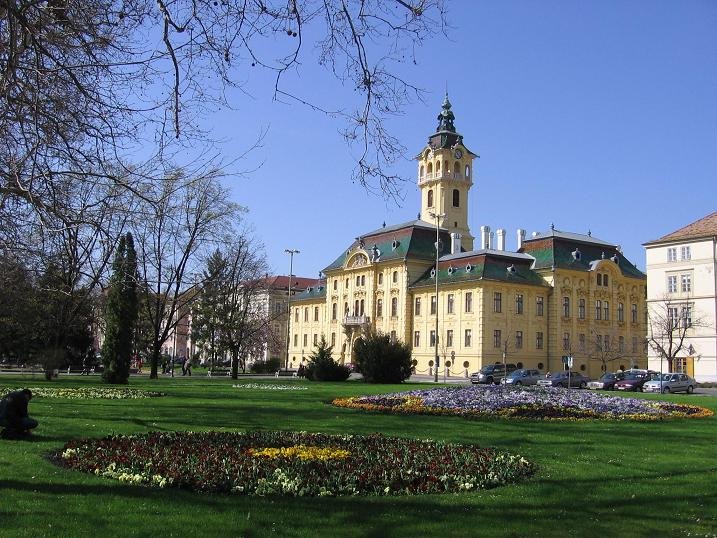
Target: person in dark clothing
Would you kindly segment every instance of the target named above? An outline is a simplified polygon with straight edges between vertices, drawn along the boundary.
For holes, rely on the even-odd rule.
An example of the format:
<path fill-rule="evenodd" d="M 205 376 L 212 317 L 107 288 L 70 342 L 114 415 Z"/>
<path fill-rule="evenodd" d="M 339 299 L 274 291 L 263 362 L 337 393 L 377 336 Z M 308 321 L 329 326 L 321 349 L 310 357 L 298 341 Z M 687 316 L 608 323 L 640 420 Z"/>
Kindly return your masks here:
<path fill-rule="evenodd" d="M 24 389 L 19 391 L 15 391 L 8 394 L 0 400 L 0 426 L 4 428 L 0 433 L 0 437 L 4 439 L 21 439 L 30 436 L 30 431 L 38 426 L 38 421 L 28 416 L 28 406 L 29 402 L 32 397 L 32 392 L 28 389 Z"/>

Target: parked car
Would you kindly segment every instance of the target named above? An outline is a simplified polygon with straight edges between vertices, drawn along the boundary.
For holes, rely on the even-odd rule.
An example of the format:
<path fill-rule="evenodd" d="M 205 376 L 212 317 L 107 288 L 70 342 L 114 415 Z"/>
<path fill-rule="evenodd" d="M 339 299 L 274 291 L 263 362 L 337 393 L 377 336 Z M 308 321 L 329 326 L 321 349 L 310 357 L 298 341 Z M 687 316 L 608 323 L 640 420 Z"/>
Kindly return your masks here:
<path fill-rule="evenodd" d="M 505 366 L 501 363 L 496 364 L 492 364 L 482 367 L 480 371 L 475 373 L 471 374 L 470 378 L 472 384 L 492 384 L 490 383 L 498 384 L 505 375 L 506 372 L 510 373 L 516 370 L 517 368 L 515 364 L 506 364 Z"/>
<path fill-rule="evenodd" d="M 683 391 L 689 394 L 693 392 L 696 384 L 695 380 L 686 374 L 682 373 L 666 373 L 661 376 L 659 374 L 650 380 L 644 383 L 643 388 L 643 392 L 659 392 L 666 393 Z"/>
<path fill-rule="evenodd" d="M 618 372 L 614 373 L 606 372 L 597 380 L 588 382 L 588 388 L 595 390 L 614 390 L 616 382 L 622 380 L 624 377 L 624 372 Z"/>
<path fill-rule="evenodd" d="M 615 383 L 615 389 L 623 391 L 632 391 L 637 392 L 642 391 L 643 385 L 653 377 L 657 372 L 645 370 L 627 370 L 623 379 Z"/>
<path fill-rule="evenodd" d="M 578 372 L 573 372 L 571 371 L 569 376 L 567 371 L 562 371 L 551 374 L 537 381 L 537 386 L 550 387 L 563 387 L 567 388 L 568 386 L 573 387 L 585 388 L 590 378 L 588 378 Z"/>
<path fill-rule="evenodd" d="M 527 385 L 535 385 L 539 379 L 543 378 L 543 374 L 537 369 L 518 369 L 503 377 L 501 381 L 502 384 L 511 384 L 516 386 Z"/>

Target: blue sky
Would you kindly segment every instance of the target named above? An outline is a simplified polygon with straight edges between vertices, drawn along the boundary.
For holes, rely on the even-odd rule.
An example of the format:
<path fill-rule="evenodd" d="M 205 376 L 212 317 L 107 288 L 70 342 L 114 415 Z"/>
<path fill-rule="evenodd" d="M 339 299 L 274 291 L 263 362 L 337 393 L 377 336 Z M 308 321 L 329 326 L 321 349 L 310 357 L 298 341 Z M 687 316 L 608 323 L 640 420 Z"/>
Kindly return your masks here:
<path fill-rule="evenodd" d="M 474 237 L 482 225 L 507 228 L 507 249 L 515 250 L 515 228 L 544 232 L 554 222 L 556 229 L 584 233 L 621 245 L 626 256 L 644 270 L 643 244 L 717 210 L 717 1 L 527 1 L 493 2 L 458 0 L 449 3 L 450 41 L 439 34 L 417 52 L 417 64 L 398 65 L 398 73 L 428 91 L 425 103 L 416 101 L 389 125 L 408 149 L 409 157 L 418 154 L 435 128 L 446 85 L 456 118 L 455 124 L 468 148 L 479 154 L 469 201 L 469 223 Z M 237 168 L 258 168 L 246 177 L 229 179 L 236 201 L 249 208 L 246 219 L 264 245 L 273 272 L 288 274 L 287 247 L 302 251 L 294 259 L 294 274 L 315 277 L 359 235 L 382 226 L 415 219 L 420 207 L 414 160 L 400 161 L 394 170 L 411 180 L 402 185 L 403 202 L 388 201 L 351 182 L 354 156 L 338 133 L 342 123 L 305 107 L 272 100 L 273 79 L 254 70 L 247 75 L 244 91 L 230 96 L 234 109 L 208 117 L 215 135 L 226 139 L 222 148 L 228 161 L 242 153 L 262 129 L 268 130 L 262 146 Z M 292 90 L 330 108 L 356 99 L 350 86 L 342 88 L 306 56 L 300 70 L 285 81 Z"/>

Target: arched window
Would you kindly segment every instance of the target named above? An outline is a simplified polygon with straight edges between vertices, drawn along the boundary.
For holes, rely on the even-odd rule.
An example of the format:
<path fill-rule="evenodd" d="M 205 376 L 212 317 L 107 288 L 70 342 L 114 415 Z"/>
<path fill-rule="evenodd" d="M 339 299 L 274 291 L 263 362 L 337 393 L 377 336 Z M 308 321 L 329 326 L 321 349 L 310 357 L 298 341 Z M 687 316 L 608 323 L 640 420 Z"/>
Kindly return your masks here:
<path fill-rule="evenodd" d="M 454 189 L 452 197 L 453 197 L 453 207 L 460 207 L 460 193 L 458 189 Z"/>
<path fill-rule="evenodd" d="M 420 178 L 423 178 L 424 176 L 424 167 L 422 164 L 420 167 L 420 173 L 419 171 Z"/>
<path fill-rule="evenodd" d="M 396 297 L 391 298 L 391 317 L 397 317 L 398 313 L 398 301 Z"/>
<path fill-rule="evenodd" d="M 347 317 L 349 314 L 349 306 L 348 302 L 345 302 L 345 307 L 344 312 Z"/>
<path fill-rule="evenodd" d="M 336 320 L 337 318 L 337 303 L 333 303 L 332 306 L 332 320 Z"/>
<path fill-rule="evenodd" d="M 314 309 L 314 322 L 319 321 L 319 309 L 320 308 L 316 307 Z"/>
<path fill-rule="evenodd" d="M 392 279 L 393 283 L 397 283 L 398 281 L 398 272 L 396 271 L 395 270 L 392 274 Z"/>
<path fill-rule="evenodd" d="M 454 164 L 454 179 L 458 179 L 460 175 L 460 164 L 457 160 Z"/>
<path fill-rule="evenodd" d="M 465 177 L 466 179 L 470 178 L 470 167 L 467 165 L 466 164 L 465 171 Z"/>
<path fill-rule="evenodd" d="M 431 175 L 433 171 L 433 167 L 432 163 L 429 162 L 427 166 L 427 173 L 429 176 Z"/>
<path fill-rule="evenodd" d="M 383 284 L 383 273 L 379 273 L 378 276 L 378 284 L 381 285 Z"/>
<path fill-rule="evenodd" d="M 429 207 L 433 207 L 433 193 L 432 189 L 428 191 L 427 196 L 427 206 Z"/>
<path fill-rule="evenodd" d="M 360 306 L 359 315 L 364 316 L 365 302 L 362 298 L 360 301 Z"/>
<path fill-rule="evenodd" d="M 448 161 L 444 161 L 444 166 L 443 168 L 446 173 L 449 173 L 450 171 L 450 166 Z"/>
<path fill-rule="evenodd" d="M 437 161 L 436 164 L 436 171 L 437 173 L 440 172 L 441 168 L 441 161 Z"/>
<path fill-rule="evenodd" d="M 360 315 L 359 306 L 359 300 L 355 300 L 354 316 L 355 315 Z"/>

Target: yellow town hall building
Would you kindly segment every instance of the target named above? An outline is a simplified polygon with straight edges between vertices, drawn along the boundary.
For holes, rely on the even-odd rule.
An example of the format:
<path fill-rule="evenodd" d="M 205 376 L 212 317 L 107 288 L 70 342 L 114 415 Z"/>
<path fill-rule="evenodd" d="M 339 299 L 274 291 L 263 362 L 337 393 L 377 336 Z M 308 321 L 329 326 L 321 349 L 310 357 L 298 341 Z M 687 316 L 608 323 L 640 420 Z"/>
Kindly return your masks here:
<path fill-rule="evenodd" d="M 411 345 L 416 373 L 434 373 L 437 318 L 439 374 L 461 376 L 504 359 L 521 367 L 550 371 L 562 368 L 561 356 L 573 355 L 573 369 L 598 377 L 603 366 L 610 370 L 646 365 L 646 276 L 622 255 L 618 246 L 586 235 L 551 230 L 526 237 L 524 230 L 518 230 L 518 252 L 505 251 L 505 229 L 495 230 L 495 246 L 490 228 L 482 225 L 477 245 L 468 225 L 468 193 L 473 183 L 475 154 L 468 149 L 454 126 L 454 115 L 447 97 L 438 118 L 440 124 L 416 158 L 421 204 L 419 220 L 383 227 L 359 236 L 324 269 L 325 280 L 292 297 L 289 348 L 290 367 L 296 368 L 308 359 L 322 335 L 333 347 L 334 360 L 349 364 L 356 339 L 371 329 Z"/>

